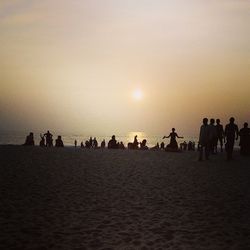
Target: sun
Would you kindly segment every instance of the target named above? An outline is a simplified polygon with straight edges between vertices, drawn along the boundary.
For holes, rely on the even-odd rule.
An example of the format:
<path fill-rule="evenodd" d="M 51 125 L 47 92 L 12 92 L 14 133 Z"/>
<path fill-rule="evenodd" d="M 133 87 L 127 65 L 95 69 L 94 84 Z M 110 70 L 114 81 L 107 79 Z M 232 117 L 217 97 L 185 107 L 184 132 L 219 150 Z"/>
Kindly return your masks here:
<path fill-rule="evenodd" d="M 139 89 L 137 89 L 133 91 L 132 95 L 134 100 L 138 101 L 142 99 L 143 98 L 143 94 L 141 90 Z"/>

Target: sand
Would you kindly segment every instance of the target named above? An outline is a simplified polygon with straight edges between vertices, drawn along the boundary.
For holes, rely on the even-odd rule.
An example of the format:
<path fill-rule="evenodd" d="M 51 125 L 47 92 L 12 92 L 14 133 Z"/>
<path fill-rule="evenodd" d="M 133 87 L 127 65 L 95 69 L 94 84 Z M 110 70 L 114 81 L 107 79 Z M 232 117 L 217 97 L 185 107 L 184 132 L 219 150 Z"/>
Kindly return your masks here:
<path fill-rule="evenodd" d="M 242 158 L 237 151 L 233 162 L 226 162 L 224 154 L 213 156 L 209 162 L 197 162 L 198 152 L 173 153 L 160 151 L 85 150 L 70 148 L 48 148 L 12 146 L 0 146 L 0 249 L 99 249 L 103 250 L 114 249 L 227 249 L 250 249 L 250 158 Z"/>

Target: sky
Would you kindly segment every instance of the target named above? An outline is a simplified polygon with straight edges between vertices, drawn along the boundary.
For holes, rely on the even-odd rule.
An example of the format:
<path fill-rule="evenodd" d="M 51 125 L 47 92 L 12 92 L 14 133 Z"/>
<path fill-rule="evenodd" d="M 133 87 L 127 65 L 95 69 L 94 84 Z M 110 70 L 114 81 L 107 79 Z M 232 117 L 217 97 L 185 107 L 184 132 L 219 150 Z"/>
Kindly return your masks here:
<path fill-rule="evenodd" d="M 181 135 L 192 135 L 197 133 L 203 117 L 220 118 L 224 125 L 232 115 L 240 127 L 246 121 L 250 122 L 250 0 L 191 0 L 187 1 L 181 0 L 69 0 L 0 0 L 0 130 L 22 130 L 32 131 L 49 129 L 66 132 L 100 134 L 125 133 L 131 131 L 142 131 L 153 134 L 166 134 L 174 126 Z"/>

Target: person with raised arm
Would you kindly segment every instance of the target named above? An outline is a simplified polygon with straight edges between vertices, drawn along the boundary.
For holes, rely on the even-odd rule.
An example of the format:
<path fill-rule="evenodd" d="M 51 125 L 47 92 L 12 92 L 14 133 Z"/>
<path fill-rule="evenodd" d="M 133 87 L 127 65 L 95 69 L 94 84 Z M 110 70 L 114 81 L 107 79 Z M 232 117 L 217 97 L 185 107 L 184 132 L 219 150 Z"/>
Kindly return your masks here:
<path fill-rule="evenodd" d="M 176 138 L 185 138 L 181 136 L 177 136 L 179 135 L 175 132 L 175 128 L 172 128 L 172 132 L 167 136 L 163 136 L 163 139 L 168 138 L 170 138 L 170 144 L 167 145 L 167 149 L 168 148 L 172 150 L 178 150 L 178 144 L 176 140 Z"/>

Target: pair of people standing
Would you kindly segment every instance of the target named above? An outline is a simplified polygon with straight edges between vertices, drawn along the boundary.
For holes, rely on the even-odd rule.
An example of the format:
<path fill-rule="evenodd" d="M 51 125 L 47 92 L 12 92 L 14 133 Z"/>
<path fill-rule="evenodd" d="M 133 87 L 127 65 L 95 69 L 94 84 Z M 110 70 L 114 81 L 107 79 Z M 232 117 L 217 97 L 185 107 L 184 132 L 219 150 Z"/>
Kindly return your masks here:
<path fill-rule="evenodd" d="M 203 152 L 205 149 L 205 158 L 208 159 L 210 153 L 217 153 L 217 148 L 218 142 L 220 142 L 221 152 L 223 151 L 223 137 L 226 142 L 225 147 L 227 154 L 227 159 L 231 161 L 232 157 L 233 149 L 235 140 L 237 140 L 239 132 L 238 127 L 234 122 L 235 120 L 232 116 L 229 121 L 231 121 L 226 126 L 224 131 L 219 119 L 216 120 L 217 125 L 216 126 L 214 125 L 215 121 L 214 119 L 210 119 L 210 124 L 208 124 L 208 119 L 206 118 L 203 119 L 203 124 L 200 129 L 199 143 L 199 147 L 200 151 L 199 158 L 200 162 L 203 158 Z"/>

